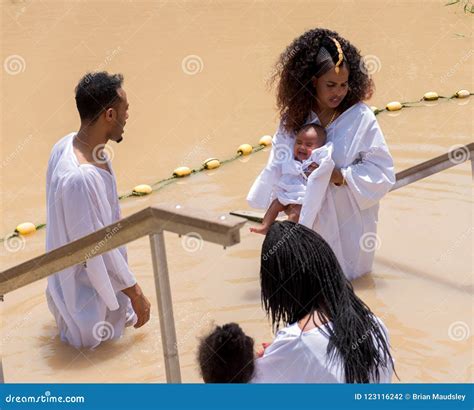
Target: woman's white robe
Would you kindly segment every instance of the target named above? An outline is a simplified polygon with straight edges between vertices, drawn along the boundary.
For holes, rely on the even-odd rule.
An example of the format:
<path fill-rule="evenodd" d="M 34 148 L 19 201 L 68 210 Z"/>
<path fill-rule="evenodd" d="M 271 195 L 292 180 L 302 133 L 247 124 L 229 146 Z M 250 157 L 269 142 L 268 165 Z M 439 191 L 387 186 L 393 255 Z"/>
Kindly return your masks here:
<path fill-rule="evenodd" d="M 327 327 L 332 326 L 331 322 L 322 327 L 324 332 L 318 328 L 314 328 L 308 331 L 302 332 L 299 326 L 295 323 L 278 331 L 274 340 L 265 350 L 263 357 L 256 360 L 255 367 L 255 373 L 251 383 L 345 383 L 345 372 L 340 360 L 328 360 L 327 349 L 329 340 Z M 379 383 L 391 383 L 393 372 L 393 366 L 379 368 Z M 387 345 L 389 345 L 389 338 L 388 331 L 381 319 L 376 318 L 383 331 Z M 377 343 L 375 337 L 373 343 Z"/>
<path fill-rule="evenodd" d="M 120 291 L 137 283 L 133 274 L 129 269 L 125 247 L 120 247 L 99 256 L 92 255 L 85 265 L 81 264 L 66 269 L 48 277 L 48 283 L 46 293 L 49 307 L 55 318 L 62 340 L 76 347 L 95 347 L 105 340 L 119 338 L 122 334 L 125 326 L 136 322 L 136 316 L 131 307 L 129 298 Z M 48 165 L 47 178 L 47 209 L 46 250 L 50 251 L 113 223 L 121 218 L 115 179 L 110 162 L 107 161 L 110 173 L 91 164 L 79 164 L 72 145 L 75 132 L 61 139 L 53 148 Z"/>
<path fill-rule="evenodd" d="M 371 271 L 375 251 L 380 245 L 380 240 L 376 234 L 378 217 L 379 201 L 395 183 L 395 177 L 393 161 L 380 128 L 372 111 L 366 104 L 361 102 L 354 105 L 344 112 L 331 124 L 327 127 L 327 140 L 333 144 L 332 158 L 336 168 L 340 170 L 347 184 L 342 186 L 337 186 L 329 182 L 328 174 L 319 169 L 315 170 L 309 178 L 300 218 L 300 223 L 315 230 L 329 243 L 336 255 L 347 278 L 353 279 Z M 295 138 L 294 133 L 288 133 L 281 124 L 273 138 L 272 149 L 267 165 L 258 177 L 251 188 L 247 198 L 249 205 L 255 208 L 268 208 L 273 197 L 274 188 L 281 174 L 279 165 L 282 155 L 293 150 Z M 321 124 L 316 114 L 312 111 L 306 122 Z"/>
<path fill-rule="evenodd" d="M 327 171 L 331 172 L 334 166 L 331 156 L 332 154 L 332 144 L 329 143 L 321 147 L 313 150 L 311 156 L 303 162 L 301 162 L 290 157 L 280 163 L 281 171 L 281 175 L 275 186 L 274 195 L 282 205 L 297 204 L 302 205 L 303 203 L 309 178 L 315 178 L 316 174 L 320 179 L 322 173 Z M 316 172 L 311 173 L 309 177 L 304 173 L 312 162 L 318 164 L 320 169 Z"/>

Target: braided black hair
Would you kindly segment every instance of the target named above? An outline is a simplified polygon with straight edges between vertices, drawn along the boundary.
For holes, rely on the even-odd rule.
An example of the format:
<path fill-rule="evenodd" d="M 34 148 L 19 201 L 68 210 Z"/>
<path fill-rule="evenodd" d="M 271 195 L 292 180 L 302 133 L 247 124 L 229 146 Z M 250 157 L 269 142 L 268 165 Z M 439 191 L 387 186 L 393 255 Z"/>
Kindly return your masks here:
<path fill-rule="evenodd" d="M 278 329 L 280 322 L 286 325 L 295 323 L 309 314 L 311 318 L 315 312 L 322 323 L 332 322 L 332 326 L 326 326 L 327 331 L 321 329 L 329 338 L 327 354 L 330 360 L 342 359 L 346 383 L 366 383 L 380 380 L 379 368 L 384 367 L 388 369 L 394 366 L 384 330 L 368 306 L 356 295 L 350 282 L 346 279 L 334 253 L 327 242 L 318 234 L 305 226 L 288 221 L 273 223 L 268 232 L 262 246 L 261 267 L 260 277 L 261 281 L 262 303 L 265 310 L 270 317 L 274 330 Z"/>

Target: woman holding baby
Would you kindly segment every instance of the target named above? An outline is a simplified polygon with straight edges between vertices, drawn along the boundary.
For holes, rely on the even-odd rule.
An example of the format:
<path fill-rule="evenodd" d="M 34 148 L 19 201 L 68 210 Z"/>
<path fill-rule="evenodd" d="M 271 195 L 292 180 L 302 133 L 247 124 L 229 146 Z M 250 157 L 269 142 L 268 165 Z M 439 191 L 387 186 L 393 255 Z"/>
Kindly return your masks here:
<path fill-rule="evenodd" d="M 219 327 L 201 341 L 198 358 L 203 379 L 207 382 L 304 383 L 390 383 L 394 370 L 388 330 L 383 322 L 355 293 L 350 280 L 371 270 L 375 250 L 369 243 L 377 241 L 376 228 L 379 201 L 390 189 L 395 181 L 393 162 L 380 129 L 370 108 L 363 103 L 373 93 L 373 83 L 356 48 L 332 30 L 316 29 L 307 32 L 298 38 L 283 52 L 277 64 L 277 99 L 281 120 L 273 141 L 272 151 L 267 165 L 253 185 L 247 198 L 251 206 L 267 210 L 261 226 L 251 228 L 252 232 L 265 234 L 261 255 L 260 278 L 262 303 L 276 333 L 275 339 L 255 357 L 253 341 L 235 322 Z M 288 214 L 288 221 L 273 223 L 281 210 Z"/>
<path fill-rule="evenodd" d="M 353 279 L 371 271 L 375 249 L 380 244 L 376 234 L 379 202 L 395 183 L 393 161 L 380 128 L 371 109 L 363 102 L 371 97 L 374 87 L 359 51 L 349 42 L 333 31 L 325 29 L 312 29 L 294 40 L 280 56 L 274 80 L 277 84 L 277 104 L 280 115 L 280 125 L 273 139 L 272 151 L 267 165 L 254 183 L 247 198 L 250 205 L 256 208 L 284 210 L 294 218 L 294 208 L 298 205 L 298 222 L 316 231 L 330 244 L 347 278 Z M 295 142 L 307 128 L 307 124 L 317 124 L 326 130 L 325 145 L 319 144 L 312 152 L 299 162 Z M 296 181 L 290 184 L 281 181 Z M 298 180 L 295 169 L 300 173 Z"/>

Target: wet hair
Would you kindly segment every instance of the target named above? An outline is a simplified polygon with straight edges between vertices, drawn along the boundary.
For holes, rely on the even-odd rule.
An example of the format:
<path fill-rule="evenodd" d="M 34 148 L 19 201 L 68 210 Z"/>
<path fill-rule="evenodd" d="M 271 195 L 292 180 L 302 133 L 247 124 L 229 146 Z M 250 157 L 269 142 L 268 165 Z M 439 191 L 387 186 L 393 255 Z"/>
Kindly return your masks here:
<path fill-rule="evenodd" d="M 248 383 L 252 378 L 255 370 L 254 357 L 254 340 L 245 334 L 238 324 L 234 323 L 230 323 L 222 326 L 218 326 L 207 336 L 201 340 L 198 350 L 198 361 L 200 368 L 201 374 L 205 383 Z"/>
<path fill-rule="evenodd" d="M 394 368 L 393 362 L 384 330 L 368 306 L 355 295 L 352 285 L 345 277 L 334 253 L 327 242 L 318 234 L 305 226 L 288 221 L 272 223 L 262 245 L 261 268 L 260 276 L 262 304 L 270 318 L 275 332 L 282 321 L 285 325 L 295 323 L 309 314 L 311 319 L 315 312 L 322 323 L 331 322 L 332 326 L 319 327 L 328 338 L 327 354 L 330 362 L 338 359 L 342 360 L 346 383 L 366 383 L 380 380 L 379 367 Z"/>
<path fill-rule="evenodd" d="M 331 67 L 327 68 L 327 62 L 322 63 L 324 67 L 317 64 L 317 57 L 321 47 L 325 48 L 331 56 L 334 64 L 339 60 L 336 46 L 332 38 L 338 40 L 343 51 L 344 59 L 340 67 L 345 67 L 349 70 L 348 93 L 338 107 L 343 111 L 360 101 L 367 100 L 373 95 L 374 84 L 369 75 L 360 53 L 350 42 L 343 38 L 336 32 L 326 29 L 317 28 L 308 31 L 293 41 L 280 56 L 276 64 L 274 73 L 269 84 L 277 84 L 277 106 L 281 117 L 284 121 L 284 126 L 288 132 L 292 132 L 300 128 L 304 123 L 311 110 L 316 94 L 312 81 L 316 74 L 320 76 L 326 73 Z"/>
<path fill-rule="evenodd" d="M 303 133 L 309 130 L 310 129 L 314 129 L 314 130 L 317 134 L 318 138 L 322 139 L 326 141 L 327 134 L 325 128 L 318 124 L 314 123 L 310 123 L 304 125 L 296 131 L 296 135 Z"/>
<path fill-rule="evenodd" d="M 75 96 L 76 104 L 81 120 L 88 120 L 91 122 L 95 122 L 102 112 L 107 109 L 116 105 L 120 98 L 117 92 L 118 89 L 122 87 L 123 81 L 123 74 L 109 74 L 104 71 L 102 72 L 94 72 L 86 74 L 79 82 L 75 89 Z"/>

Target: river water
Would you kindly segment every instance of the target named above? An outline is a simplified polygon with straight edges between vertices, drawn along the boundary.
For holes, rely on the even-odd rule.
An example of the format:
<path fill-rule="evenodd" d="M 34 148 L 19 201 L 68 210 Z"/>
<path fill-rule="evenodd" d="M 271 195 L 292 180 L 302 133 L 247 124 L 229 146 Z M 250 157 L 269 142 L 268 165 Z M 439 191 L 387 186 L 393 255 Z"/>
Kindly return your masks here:
<path fill-rule="evenodd" d="M 472 18 L 457 5 L 446 7 L 443 1 L 231 1 L 39 1 L 3 0 L 1 30 L 2 85 L 1 106 L 1 236 L 9 233 L 20 221 L 45 222 L 45 175 L 50 149 L 60 137 L 79 128 L 74 99 L 74 86 L 86 71 L 100 69 L 124 73 L 130 107 L 124 142 L 112 145 L 119 192 L 126 192 L 139 183 L 151 183 L 167 176 L 180 164 L 195 167 L 208 157 L 230 158 L 241 143 L 255 144 L 262 135 L 273 134 L 277 124 L 274 94 L 265 83 L 280 52 L 294 38 L 311 27 L 330 27 L 353 42 L 364 55 L 371 55 L 378 71 L 374 73 L 377 90 L 369 104 L 381 107 L 391 100 L 414 101 L 431 89 L 447 96 L 462 88 L 472 89 Z M 397 370 L 402 382 L 473 382 L 473 306 L 472 297 L 473 201 L 470 162 L 465 163 L 386 195 L 381 204 L 379 231 L 381 242 L 372 273 L 354 282 L 356 291 L 389 328 Z M 154 306 L 151 322 L 139 330 L 128 329 L 121 340 L 103 345 L 94 351 L 80 351 L 60 343 L 44 297 L 45 279 L 8 294 L 3 304 L 1 332 L 3 364 L 6 382 L 165 382 L 149 242 L 145 237 L 128 245 L 130 265 Z M 208 243 L 191 252 L 175 234 L 165 234 L 183 381 L 200 382 L 195 356 L 198 339 L 216 324 L 236 321 L 259 343 L 272 340 L 271 328 L 261 308 L 259 288 L 259 254 L 262 237 L 248 232 L 248 225 L 241 231 L 241 243 L 227 249 Z M 448 151 L 453 145 L 472 143 L 472 99 L 441 101 L 391 114 L 383 113 L 377 116 L 399 171 Z M 121 204 L 124 217 L 149 206 L 168 203 L 220 213 L 247 208 L 245 195 L 269 156 L 266 150 L 211 171 L 183 179 L 147 197 L 125 199 Z M 45 233 L 43 229 L 27 239 L 23 248 L 15 252 L 1 246 L 1 271 L 44 252 Z"/>

